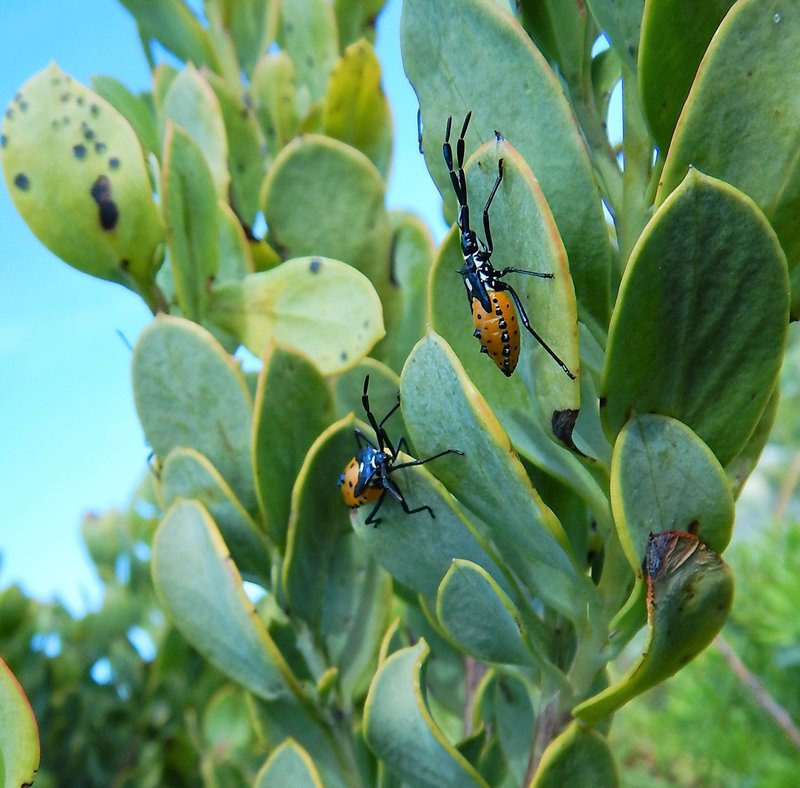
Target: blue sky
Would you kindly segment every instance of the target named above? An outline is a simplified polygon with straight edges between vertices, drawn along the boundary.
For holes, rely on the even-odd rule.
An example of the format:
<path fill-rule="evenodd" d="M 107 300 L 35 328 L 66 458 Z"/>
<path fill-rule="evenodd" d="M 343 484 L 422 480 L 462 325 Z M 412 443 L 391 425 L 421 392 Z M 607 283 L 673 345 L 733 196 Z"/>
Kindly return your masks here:
<path fill-rule="evenodd" d="M 134 409 L 130 379 L 130 351 L 117 332 L 133 343 L 152 317 L 140 299 L 127 290 L 74 271 L 44 248 L 18 216 L 4 187 L 0 186 L 0 424 L 5 472 L 0 475 L 0 589 L 15 582 L 39 599 L 57 596 L 75 610 L 84 610 L 99 600 L 98 586 L 80 539 L 80 523 L 85 512 L 101 512 L 112 506 L 123 507 L 146 467 L 147 449 Z M 150 88 L 150 77 L 132 18 L 115 0 L 24 0 L 0 0 L 0 51 L 4 55 L 0 75 L 0 102 L 4 108 L 22 84 L 52 61 L 86 85 L 93 75 L 110 74 L 137 92 Z M 384 84 L 395 114 L 395 153 L 388 195 L 389 207 L 417 210 L 441 234 L 440 201 L 417 150 L 416 99 L 402 72 L 398 36 L 400 0 L 389 0 L 379 22 L 378 51 L 384 67 Z"/>

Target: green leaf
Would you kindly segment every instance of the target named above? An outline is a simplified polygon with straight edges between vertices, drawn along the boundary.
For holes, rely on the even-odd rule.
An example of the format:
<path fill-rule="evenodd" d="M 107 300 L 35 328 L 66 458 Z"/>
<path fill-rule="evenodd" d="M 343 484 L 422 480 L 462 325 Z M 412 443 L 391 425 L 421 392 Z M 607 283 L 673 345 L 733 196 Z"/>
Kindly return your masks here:
<path fill-rule="evenodd" d="M 781 0 L 742 0 L 727 16 L 717 32 L 701 65 L 678 122 L 664 168 L 656 200 L 658 206 L 680 184 L 690 166 L 728 182 L 751 197 L 771 222 L 785 251 L 792 274 L 792 312 L 795 317 L 800 311 L 800 282 L 797 264 L 800 259 L 800 226 L 797 222 L 797 206 L 800 199 L 800 92 L 793 77 L 797 52 L 800 48 L 800 15 Z"/>
<path fill-rule="evenodd" d="M 669 417 L 644 414 L 631 418 L 620 433 L 615 446 L 611 469 L 611 500 L 620 540 L 633 569 L 638 572 L 646 555 L 650 535 L 666 531 L 690 531 L 717 553 L 721 553 L 730 541 L 735 513 L 733 495 L 723 469 L 709 448 L 685 425 Z"/>
<path fill-rule="evenodd" d="M 219 265 L 219 244 L 216 194 L 212 177 L 202 152 L 193 139 L 180 127 L 168 120 L 165 136 L 162 175 L 162 207 L 166 228 L 171 268 L 177 302 L 183 314 L 198 323 L 206 314 L 209 287 L 215 276 Z"/>
<path fill-rule="evenodd" d="M 217 526 L 239 570 L 245 578 L 268 588 L 270 577 L 270 559 L 266 541 L 256 525 L 213 465 L 202 455 L 193 449 L 175 448 L 165 459 L 161 473 L 161 489 L 164 507 L 168 508 L 179 499 L 196 499 L 202 503 Z"/>
<path fill-rule="evenodd" d="M 372 285 L 361 273 L 337 260 L 320 257 L 306 257 L 288 261 L 269 271 L 250 274 L 239 283 L 231 282 L 222 284 L 212 290 L 210 319 L 220 327 L 232 334 L 253 353 L 261 356 L 270 340 L 295 348 L 311 358 L 323 374 L 332 374 L 344 370 L 358 362 L 384 334 L 380 301 Z"/>
<path fill-rule="evenodd" d="M 153 280 L 160 256 L 162 230 L 139 140 L 128 122 L 112 105 L 52 64 L 27 81 L 10 104 L 2 123 L 2 160 L 6 185 L 17 210 L 41 242 L 70 265 L 94 276 L 114 281 L 140 293 L 154 309 Z"/>
<path fill-rule="evenodd" d="M 244 72 L 247 77 L 251 77 L 258 59 L 276 39 L 281 4 L 276 0 L 222 0 L 222 18 L 225 26 L 229 31 Z"/>
<path fill-rule="evenodd" d="M 615 788 L 620 785 L 617 767 L 607 741 L 597 730 L 586 728 L 575 721 L 558 736 L 550 742 L 543 754 L 530 788 L 560 788 L 564 786 L 575 786 L 590 785 L 594 788 Z"/>
<path fill-rule="evenodd" d="M 525 665 L 536 664 L 536 660 L 532 657 L 528 637 L 514 604 L 493 579 L 481 566 L 457 557 L 452 563 L 439 588 L 436 605 L 437 616 L 449 637 L 469 654 L 481 661 Z"/>
<path fill-rule="evenodd" d="M 323 255 L 349 263 L 368 276 L 379 289 L 388 283 L 389 250 L 391 239 L 391 227 L 384 203 L 385 185 L 377 169 L 360 151 L 336 140 L 312 134 L 308 134 L 289 143 L 274 160 L 263 186 L 261 202 L 272 240 L 290 256 Z"/>
<path fill-rule="evenodd" d="M 144 39 L 155 39 L 184 62 L 190 61 L 199 67 L 206 64 L 214 70 L 218 64 L 209 40 L 207 32 L 183 0 L 120 0 L 126 9 L 132 14 Z"/>
<path fill-rule="evenodd" d="M 256 776 L 253 788 L 268 788 L 282 785 L 294 788 L 323 788 L 323 783 L 312 759 L 306 750 L 295 741 L 290 738 L 273 751 Z"/>
<path fill-rule="evenodd" d="M 157 456 L 164 458 L 176 447 L 195 449 L 209 460 L 249 512 L 256 509 L 256 499 L 250 463 L 252 400 L 245 381 L 235 362 L 206 330 L 186 320 L 160 315 L 142 333 L 133 354 L 133 383 L 136 406 L 145 435 Z"/>
<path fill-rule="evenodd" d="M 399 372 L 412 348 L 425 332 L 429 272 L 433 264 L 434 246 L 429 230 L 423 221 L 413 214 L 405 212 L 392 212 L 393 237 L 391 246 L 392 254 L 392 287 L 384 296 L 384 318 L 387 325 L 387 337 L 376 351 L 392 369 Z"/>
<path fill-rule="evenodd" d="M 417 645 L 397 651 L 385 661 L 375 676 L 365 706 L 364 736 L 369 747 L 394 772 L 405 782 L 412 785 L 439 788 L 444 785 L 473 786 L 486 786 L 484 780 L 445 737 L 431 716 L 425 696 L 425 664 L 430 650 L 423 639 Z"/>
<path fill-rule="evenodd" d="M 656 213 L 643 232 L 626 269 L 610 330 L 601 390 L 605 396 L 604 419 L 608 434 L 618 433 L 631 412 L 667 414 L 685 423 L 707 444 L 724 466 L 740 452 L 758 423 L 772 391 L 781 364 L 788 323 L 788 286 L 785 259 L 774 234 L 754 202 L 734 188 L 693 170 Z"/>
<path fill-rule="evenodd" d="M 482 397 L 466 376 L 454 354 L 441 337 L 431 333 L 416 346 L 405 366 L 401 380 L 403 415 L 419 456 L 427 456 L 450 446 L 464 451 L 464 457 L 448 456 L 437 462 L 436 474 L 459 501 L 473 511 L 483 522 L 481 532 L 495 543 L 511 569 L 548 604 L 571 618 L 582 618 L 589 588 L 571 560 L 567 539 L 561 526 L 533 489 L 523 466 L 514 453 L 507 436 Z"/>
<path fill-rule="evenodd" d="M 21 686 L 2 658 L 0 658 L 0 779 L 5 787 L 33 785 L 40 760 L 40 745 L 37 723 L 31 706 Z"/>
<path fill-rule="evenodd" d="M 228 143 L 228 153 L 227 168 L 230 174 L 230 195 L 226 195 L 242 222 L 251 230 L 259 209 L 259 194 L 265 171 L 265 145 L 256 114 L 250 106 L 249 100 L 241 89 L 237 92 L 220 77 L 210 74 L 207 78 L 219 102 Z"/>
<path fill-rule="evenodd" d="M 583 321 L 605 326 L 608 322 L 610 290 L 610 249 L 598 191 L 587 150 L 559 81 L 513 16 L 488 0 L 463 0 L 455 16 L 448 0 L 406 0 L 402 9 L 401 32 L 404 66 L 419 98 L 424 124 L 424 146 L 427 164 L 441 192 L 451 204 L 452 188 L 441 151 L 447 117 L 452 115 L 455 135 L 469 109 L 473 114 L 465 146 L 468 152 L 493 137 L 497 128 L 526 161 L 538 179 L 557 224 L 567 252 Z M 529 261 L 516 260 L 517 267 L 528 267 Z M 502 245 L 500 233 L 493 234 L 497 246 Z M 524 81 L 512 78 L 525 73 Z"/>
<path fill-rule="evenodd" d="M 105 75 L 93 76 L 91 82 L 93 90 L 117 109 L 128 121 L 136 132 L 141 144 L 147 152 L 159 156 L 161 147 L 151 105 L 145 97 L 133 94 L 128 88 L 113 78 Z"/>
<path fill-rule="evenodd" d="M 711 0 L 691 5 L 678 0 L 649 0 L 645 5 L 642 26 L 639 59 L 639 87 L 643 111 L 656 142 L 663 152 L 667 151 L 674 129 L 695 77 L 698 67 L 715 32 L 735 0 Z"/>
<path fill-rule="evenodd" d="M 360 38 L 365 38 L 374 44 L 376 33 L 376 18 L 384 6 L 386 0 L 332 0 L 339 33 L 340 47 L 344 48 L 355 42 Z"/>
<path fill-rule="evenodd" d="M 295 66 L 302 104 L 301 115 L 305 115 L 311 104 L 322 99 L 325 94 L 330 76 L 338 56 L 338 36 L 333 8 L 327 0 L 294 0 L 280 4 L 280 14 L 279 45 L 291 58 Z"/>
<path fill-rule="evenodd" d="M 332 405 L 330 395 L 324 379 L 313 363 L 301 354 L 283 347 L 271 345 L 267 350 L 259 377 L 255 401 L 255 416 L 253 426 L 253 466 L 259 502 L 272 539 L 278 547 L 283 547 L 289 522 L 291 491 L 307 453 L 312 444 L 332 421 Z"/>
<path fill-rule="evenodd" d="M 216 284 L 228 281 L 239 281 L 249 274 L 254 272 L 254 265 L 252 248 L 245 234 L 240 221 L 230 206 L 225 202 L 218 200 L 217 205 L 218 245 L 219 249 L 219 265 L 215 280 Z"/>
<path fill-rule="evenodd" d="M 703 650 L 719 632 L 727 617 L 733 598 L 733 575 L 721 558 L 690 534 L 672 531 L 651 536 L 644 569 L 648 587 L 647 601 L 649 634 L 642 655 L 619 681 L 575 707 L 572 714 L 590 725 L 613 712 L 634 697 L 676 673 Z"/>
<path fill-rule="evenodd" d="M 577 308 L 565 250 L 554 221 L 537 181 L 524 160 L 507 141 L 486 144 L 470 158 L 465 171 L 472 201 L 470 215 L 477 217 L 496 180 L 499 158 L 504 159 L 504 177 L 491 207 L 492 234 L 495 250 L 491 260 L 495 268 L 516 267 L 553 275 L 550 279 L 511 273 L 505 281 L 517 291 L 533 328 L 578 378 L 579 370 Z M 492 361 L 479 353 L 480 341 L 473 338 L 474 324 L 462 279 L 452 271 L 460 267 L 461 254 L 458 230 L 454 227 L 446 240 L 431 283 L 431 324 L 458 348 L 468 345 L 461 357 L 471 377 L 480 382 L 487 381 L 486 387 L 497 388 L 503 376 Z M 554 412 L 579 409 L 579 381 L 570 379 L 539 343 L 524 328 L 518 313 L 521 348 L 519 364 L 515 373 L 535 396 L 529 399 L 545 430 L 551 431 Z"/>
<path fill-rule="evenodd" d="M 363 420 L 365 416 L 362 401 L 365 378 L 369 374 L 370 380 L 368 393 L 372 410 L 381 418 L 396 404 L 399 393 L 399 376 L 386 366 L 368 356 L 357 365 L 337 376 L 333 386 L 333 398 L 336 415 L 341 418 L 352 412 Z M 397 440 L 406 433 L 401 413 L 397 410 L 388 425 L 389 433 Z"/>
<path fill-rule="evenodd" d="M 645 0 L 586 0 L 588 6 L 599 27 L 606 35 L 620 59 L 630 71 L 635 73 L 637 62 L 642 15 Z"/>
<path fill-rule="evenodd" d="M 153 583 L 164 611 L 188 641 L 215 666 L 259 697 L 269 699 L 300 696 L 299 685 L 257 615 L 255 609 L 243 591 L 240 576 L 231 560 L 218 529 L 204 508 L 195 501 L 179 501 L 170 508 L 158 528 L 153 540 L 152 567 Z"/>
<path fill-rule="evenodd" d="M 214 693 L 203 712 L 202 726 L 204 742 L 209 748 L 214 750 L 217 759 L 240 757 L 246 752 L 254 733 L 252 721 L 247 709 L 244 691 L 234 685 L 226 684 Z"/>
<path fill-rule="evenodd" d="M 295 68 L 292 60 L 284 51 L 265 55 L 259 60 L 250 83 L 250 89 L 257 118 L 259 122 L 271 156 L 275 157 L 294 135 L 299 125 L 296 90 Z"/>
<path fill-rule="evenodd" d="M 323 126 L 325 134 L 348 144 L 364 153 L 373 163 L 385 179 L 388 175 L 392 144 L 391 115 L 388 100 L 381 87 L 381 64 L 372 46 L 366 40 L 362 39 L 346 48 L 331 76 L 323 112 Z"/>
<path fill-rule="evenodd" d="M 165 126 L 171 121 L 182 128 L 197 144 L 205 158 L 215 186 L 217 197 L 227 201 L 230 182 L 228 170 L 228 142 L 220 102 L 208 82 L 191 63 L 173 79 L 165 96 L 160 110 Z"/>
<path fill-rule="evenodd" d="M 378 528 L 364 523 L 376 503 L 372 502 L 361 507 L 353 525 L 356 534 L 377 561 L 388 570 L 397 581 L 423 596 L 431 610 L 435 608 L 437 592 L 455 557 L 465 559 L 481 567 L 510 594 L 510 586 L 497 562 L 496 554 L 486 543 L 460 509 L 456 507 L 447 490 L 432 476 L 438 474 L 444 462 L 464 465 L 465 459 L 454 454 L 436 460 L 428 467 L 399 470 L 391 476 L 411 507 L 430 506 L 434 514 L 424 511 L 409 516 L 388 492 L 379 514 L 380 522 Z M 442 444 L 432 454 L 453 446 Z M 413 459 L 401 453 L 401 462 Z"/>
<path fill-rule="evenodd" d="M 520 680 L 512 675 L 497 675 L 492 683 L 494 696 L 492 707 L 497 738 L 509 771 L 513 776 L 519 785 L 523 785 L 529 763 L 535 735 L 535 716 L 528 687 Z"/>

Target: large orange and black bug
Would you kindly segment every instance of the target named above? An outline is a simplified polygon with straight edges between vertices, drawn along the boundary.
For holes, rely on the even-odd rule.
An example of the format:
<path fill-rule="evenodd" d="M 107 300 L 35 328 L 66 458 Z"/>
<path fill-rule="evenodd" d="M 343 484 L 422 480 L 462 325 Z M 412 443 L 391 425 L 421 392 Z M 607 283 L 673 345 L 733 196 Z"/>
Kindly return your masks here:
<path fill-rule="evenodd" d="M 483 210 L 485 244 L 470 227 L 466 180 L 463 168 L 465 149 L 465 136 L 471 116 L 468 112 L 456 144 L 456 173 L 450 139 L 452 118 L 448 116 L 443 152 L 459 207 L 457 217 L 457 224 L 461 233 L 461 247 L 465 265 L 457 272 L 462 275 L 471 309 L 475 328 L 474 335 L 481 342 L 481 352 L 486 353 L 506 376 L 510 376 L 516 368 L 520 350 L 520 339 L 517 315 L 526 329 L 571 379 L 576 378 L 566 365 L 537 332 L 532 327 L 516 290 L 502 279 L 507 275 L 515 273 L 550 279 L 553 274 L 508 267 L 498 270 L 491 263 L 493 248 L 489 217 L 490 207 L 503 178 L 503 158 L 499 159 L 497 177 Z"/>
<path fill-rule="evenodd" d="M 398 454 L 407 445 L 404 437 L 400 437 L 395 448 L 383 425 L 400 407 L 400 398 L 379 423 L 371 410 L 368 396 L 369 376 L 365 376 L 362 404 L 375 435 L 377 446 L 359 430 L 354 430 L 359 450 L 340 475 L 338 481 L 344 503 L 353 509 L 373 501 L 377 501 L 364 523 L 377 526 L 382 519 L 375 517 L 383 502 L 387 491 L 400 503 L 405 513 L 410 515 L 427 510 L 431 517 L 436 519 L 432 509 L 427 504 L 411 509 L 396 482 L 389 478 L 391 474 L 401 469 L 424 464 L 447 454 L 464 454 L 460 450 L 448 449 L 428 458 L 395 464 Z"/>

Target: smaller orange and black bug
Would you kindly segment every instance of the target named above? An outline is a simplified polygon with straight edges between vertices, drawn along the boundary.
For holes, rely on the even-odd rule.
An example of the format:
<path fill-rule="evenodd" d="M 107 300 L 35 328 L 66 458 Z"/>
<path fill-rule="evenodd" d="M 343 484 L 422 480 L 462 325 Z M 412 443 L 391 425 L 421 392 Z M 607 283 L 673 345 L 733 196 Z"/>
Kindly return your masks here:
<path fill-rule="evenodd" d="M 503 158 L 498 160 L 498 175 L 483 210 L 483 223 L 486 242 L 481 241 L 470 227 L 466 180 L 463 168 L 466 132 L 471 116 L 468 111 L 456 144 L 456 161 L 458 172 L 454 169 L 453 151 L 450 142 L 452 118 L 448 116 L 443 152 L 459 207 L 457 217 L 457 224 L 461 233 L 461 245 L 464 264 L 458 271 L 463 277 L 472 313 L 475 328 L 474 335 L 481 341 L 481 352 L 486 353 L 507 377 L 515 371 L 519 356 L 520 344 L 517 311 L 525 328 L 572 380 L 576 378 L 566 365 L 532 327 L 516 290 L 502 279 L 508 274 L 515 273 L 551 279 L 553 274 L 508 267 L 498 271 L 491 263 L 493 248 L 488 211 L 503 178 Z"/>
<path fill-rule="evenodd" d="M 367 375 L 364 382 L 362 402 L 368 420 L 375 434 L 377 447 L 357 428 L 355 433 L 359 450 L 339 476 L 338 481 L 344 503 L 351 508 L 357 508 L 369 502 L 378 500 L 364 523 L 376 526 L 382 521 L 374 518 L 383 502 L 387 491 L 400 503 L 405 513 L 410 515 L 427 510 L 431 517 L 436 519 L 432 509 L 426 505 L 411 509 L 399 487 L 389 476 L 397 470 L 427 463 L 444 455 L 453 453 L 463 455 L 460 450 L 448 449 L 428 458 L 395 464 L 398 454 L 407 445 L 404 437 L 400 438 L 395 448 L 383 425 L 400 407 L 399 393 L 397 402 L 379 423 L 371 410 L 368 396 L 369 376 Z"/>

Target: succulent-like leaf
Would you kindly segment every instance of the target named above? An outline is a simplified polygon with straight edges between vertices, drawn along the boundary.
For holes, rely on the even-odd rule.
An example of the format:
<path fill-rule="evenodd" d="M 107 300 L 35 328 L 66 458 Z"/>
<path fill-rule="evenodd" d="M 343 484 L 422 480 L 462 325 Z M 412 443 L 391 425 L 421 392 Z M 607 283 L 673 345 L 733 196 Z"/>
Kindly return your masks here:
<path fill-rule="evenodd" d="M 387 98 L 381 87 L 381 66 L 374 49 L 366 40 L 362 39 L 347 47 L 333 72 L 327 92 L 323 114 L 323 126 L 325 134 L 348 144 L 364 153 L 375 165 L 383 177 L 387 178 L 391 154 L 392 138 L 391 113 Z"/>
<path fill-rule="evenodd" d="M 482 661 L 509 664 L 531 665 L 537 663 L 531 652 L 531 645 L 518 612 L 513 603 L 488 573 L 482 567 L 464 559 L 456 558 L 439 586 L 436 607 L 437 617 L 450 638 L 469 654 Z"/>
<path fill-rule="evenodd" d="M 246 578 L 267 587 L 270 579 L 270 558 L 266 541 L 256 525 L 213 465 L 202 455 L 193 449 L 175 448 L 166 458 L 163 464 L 160 478 L 164 507 L 168 508 L 179 499 L 196 499 L 201 501 L 216 524 L 241 574 Z"/>
<path fill-rule="evenodd" d="M 733 579 L 730 570 L 720 557 L 691 534 L 676 532 L 666 532 L 651 536 L 644 569 L 648 588 L 647 600 L 649 636 L 642 655 L 619 681 L 574 708 L 573 715 L 590 724 L 613 712 L 632 698 L 674 674 L 700 653 L 719 632 L 727 617 L 733 599 Z"/>
<path fill-rule="evenodd" d="M 687 5 L 680 0 L 649 0 L 645 4 L 642 25 L 639 58 L 639 87 L 643 111 L 656 142 L 662 152 L 666 153 L 677 121 L 693 83 L 698 67 L 714 34 L 735 0 L 707 0 L 700 4 Z"/>
<path fill-rule="evenodd" d="M 0 658 L 0 776 L 5 787 L 32 785 L 35 779 L 40 759 L 40 746 L 38 728 L 32 708 L 21 686 L 2 658 Z"/>
<path fill-rule="evenodd" d="M 142 332 L 133 355 L 133 385 L 137 410 L 147 439 L 157 456 L 164 458 L 176 447 L 191 448 L 208 458 L 248 511 L 255 511 L 256 500 L 250 460 L 252 401 L 247 385 L 234 361 L 207 331 L 186 320 L 161 315 Z"/>
<path fill-rule="evenodd" d="M 748 477 L 755 468 L 762 453 L 769 439 L 772 428 L 776 418 L 779 403 L 780 385 L 776 386 L 759 421 L 745 446 L 741 451 L 725 468 L 731 484 L 734 498 L 738 498 Z"/>
<path fill-rule="evenodd" d="M 298 788 L 323 788 L 323 783 L 314 763 L 308 752 L 295 741 L 290 738 L 273 751 L 256 776 L 254 783 L 254 788 L 269 788 L 273 786 L 290 786 Z"/>
<path fill-rule="evenodd" d="M 701 65 L 676 127 L 659 186 L 655 204 L 661 204 L 683 180 L 688 167 L 693 166 L 740 189 L 752 198 L 773 225 L 786 254 L 792 274 L 792 311 L 796 318 L 800 309 L 800 226 L 796 220 L 800 186 L 800 95 L 793 80 L 786 77 L 793 72 L 800 43 L 800 14 L 781 0 L 748 0 L 736 4 L 720 26 Z"/>
<path fill-rule="evenodd" d="M 643 414 L 631 419 L 619 434 L 615 447 L 611 470 L 611 500 L 620 541 L 634 570 L 639 571 L 646 554 L 650 535 L 666 531 L 687 531 L 695 535 L 717 553 L 721 553 L 730 541 L 734 518 L 734 500 L 724 471 L 710 449 L 685 425 L 669 417 Z"/>
<path fill-rule="evenodd" d="M 789 297 L 785 258 L 771 228 L 752 200 L 731 186 L 693 170 L 655 214 L 636 245 L 624 276 L 611 326 L 601 391 L 605 396 L 604 421 L 610 435 L 618 432 L 632 412 L 667 414 L 685 423 L 709 446 L 724 466 L 740 452 L 758 423 L 772 391 L 781 363 L 788 325 Z"/>
<path fill-rule="evenodd" d="M 338 34 L 332 5 L 326 0 L 293 0 L 280 3 L 280 14 L 279 45 L 294 61 L 298 85 L 306 96 L 300 114 L 304 116 L 311 104 L 323 98 L 338 55 Z"/>
<path fill-rule="evenodd" d="M 292 141 L 281 152 L 273 163 L 263 186 L 261 203 L 273 242 L 290 256 L 323 255 L 351 264 L 368 276 L 379 289 L 388 285 L 389 248 L 391 240 L 391 226 L 384 202 L 385 185 L 378 171 L 365 155 L 349 145 L 326 137 L 310 134 Z"/>
<path fill-rule="evenodd" d="M 52 64 L 27 81 L 9 105 L 2 123 L 2 160 L 6 184 L 14 205 L 34 233 L 51 251 L 76 268 L 97 277 L 114 281 L 138 292 L 155 308 L 153 284 L 163 233 L 138 137 L 123 116 L 109 103 Z"/>
<path fill-rule="evenodd" d="M 202 724 L 204 742 L 218 753 L 226 753 L 230 759 L 246 749 L 253 735 L 253 724 L 245 702 L 245 691 L 233 684 L 226 684 L 213 695 L 204 710 Z"/>
<path fill-rule="evenodd" d="M 118 110 L 128 121 L 135 131 L 143 147 L 147 152 L 160 155 L 161 147 L 151 105 L 148 101 L 149 96 L 135 95 L 125 86 L 114 78 L 104 75 L 92 77 L 91 84 L 93 90 Z"/>
<path fill-rule="evenodd" d="M 590 785 L 597 788 L 616 788 L 620 783 L 616 765 L 605 737 L 595 729 L 586 728 L 576 721 L 569 726 L 558 736 L 550 742 L 543 754 L 530 788 L 560 788 L 564 786 Z"/>
<path fill-rule="evenodd" d="M 170 508 L 156 531 L 153 544 L 152 565 L 153 583 L 165 612 L 188 641 L 211 662 L 226 674 L 258 696 L 267 699 L 300 697 L 300 690 L 297 681 L 261 622 L 242 588 L 241 578 L 232 561 L 217 527 L 204 508 L 195 501 L 179 501 Z"/>
<path fill-rule="evenodd" d="M 369 280 L 357 270 L 337 260 L 319 257 L 306 257 L 288 261 L 271 270 L 248 275 L 240 283 L 232 282 L 221 284 L 212 291 L 209 319 L 232 334 L 253 353 L 261 356 L 271 340 L 295 348 L 311 358 L 323 374 L 332 374 L 349 368 L 365 355 L 384 334 L 380 300 Z"/>
<path fill-rule="evenodd" d="M 374 44 L 376 23 L 376 18 L 385 4 L 385 0 L 332 0 L 339 33 L 340 45 L 342 49 L 357 41 L 362 37 Z"/>
<path fill-rule="evenodd" d="M 183 61 L 193 63 L 197 66 L 207 65 L 214 69 L 218 64 L 206 30 L 182 0 L 160 0 L 156 2 L 149 0 L 120 0 L 126 9 L 132 14 L 138 25 L 143 38 L 156 40 Z"/>
<path fill-rule="evenodd" d="M 215 282 L 220 283 L 227 281 L 239 281 L 249 274 L 254 272 L 255 268 L 253 257 L 253 249 L 245 234 L 240 221 L 229 204 L 218 199 L 217 204 L 217 219 L 219 258 L 219 265 L 216 276 Z"/>
<path fill-rule="evenodd" d="M 270 153 L 273 159 L 293 136 L 299 124 L 294 63 L 285 52 L 265 54 L 259 61 L 254 72 L 250 85 L 254 108 Z"/>
<path fill-rule="evenodd" d="M 212 177 L 202 152 L 199 147 L 186 131 L 168 121 L 165 136 L 162 176 L 162 208 L 165 222 L 175 296 L 183 315 L 199 323 L 207 311 L 208 291 L 219 267 L 219 245 L 217 203 Z"/>
<path fill-rule="evenodd" d="M 506 676 L 498 674 L 492 683 L 493 694 L 492 713 L 497 738 L 509 772 L 515 779 L 518 785 L 523 785 L 534 741 L 536 719 L 531 701 L 529 688 L 520 680 L 513 675 Z"/>
<path fill-rule="evenodd" d="M 526 161 L 539 180 L 564 241 L 583 319 L 605 326 L 609 317 L 610 251 L 599 195 L 586 148 L 560 83 L 513 16 L 488 0 L 463 0 L 455 16 L 448 0 L 406 0 L 402 9 L 401 38 L 405 68 L 419 98 L 424 124 L 424 147 L 427 164 L 442 194 L 451 202 L 452 189 L 441 152 L 446 120 L 450 114 L 457 130 L 468 110 L 474 112 L 465 144 L 468 152 L 493 137 L 497 128 Z M 533 261 L 516 260 L 514 264 L 522 268 Z M 514 74 L 526 74 L 524 82 L 513 78 Z M 500 244 L 499 232 L 494 240 Z"/>
<path fill-rule="evenodd" d="M 419 456 L 428 456 L 447 447 L 459 448 L 465 457 L 447 456 L 437 462 L 436 474 L 459 501 L 477 514 L 485 525 L 486 533 L 497 546 L 508 565 L 528 586 L 551 606 L 570 617 L 581 618 L 591 589 L 570 558 L 568 542 L 561 526 L 533 489 L 522 465 L 514 453 L 507 436 L 482 397 L 469 380 L 452 351 L 441 337 L 431 333 L 416 346 L 405 366 L 401 380 L 403 415 Z"/>
<path fill-rule="evenodd" d="M 586 0 L 588 6 L 600 29 L 604 32 L 620 59 L 630 71 L 635 72 L 637 63 L 642 15 L 645 0 Z"/>
<path fill-rule="evenodd" d="M 253 466 L 259 502 L 270 534 L 276 545 L 283 547 L 289 520 L 291 491 L 310 446 L 331 422 L 333 417 L 331 399 L 323 377 L 311 361 L 301 354 L 280 346 L 269 345 L 259 377 L 255 401 L 255 416 L 253 426 Z"/>
<path fill-rule="evenodd" d="M 275 40 L 277 36 L 280 8 L 280 0 L 224 0 L 221 4 L 222 20 L 232 39 L 244 73 L 250 78 L 259 58 Z"/>
<path fill-rule="evenodd" d="M 230 180 L 228 169 L 228 142 L 220 102 L 206 79 L 190 64 L 173 79 L 164 97 L 160 110 L 165 124 L 170 120 L 181 127 L 197 144 L 205 158 L 215 186 L 217 196 L 222 199 L 227 199 Z"/>
<path fill-rule="evenodd" d="M 376 674 L 366 701 L 364 731 L 365 739 L 371 750 L 404 782 L 422 787 L 439 788 L 444 785 L 475 786 L 486 786 L 485 781 L 445 737 L 431 716 L 425 696 L 425 664 L 430 649 L 423 639 L 417 645 L 397 651 L 386 660 Z"/>
<path fill-rule="evenodd" d="M 575 296 L 565 251 L 556 226 L 537 180 L 517 151 L 506 140 L 487 144 L 474 153 L 465 170 L 471 202 L 470 216 L 475 230 L 483 234 L 478 218 L 498 174 L 498 158 L 504 159 L 504 178 L 492 203 L 490 214 L 494 251 L 492 262 L 497 269 L 512 267 L 552 274 L 550 279 L 512 273 L 504 280 L 517 291 L 533 328 L 566 364 L 575 376 L 579 376 L 578 329 Z M 473 336 L 474 327 L 469 302 L 460 276 L 454 272 L 463 262 L 457 239 L 461 236 L 454 227 L 446 241 L 431 281 L 431 324 L 456 348 L 465 347 L 461 361 L 476 381 L 488 380 L 486 387 L 497 388 L 503 383 L 502 374 L 489 359 L 479 356 L 479 343 Z M 554 412 L 579 409 L 579 382 L 568 377 L 563 370 L 525 329 L 518 313 L 517 317 L 521 346 L 520 361 L 515 373 L 536 396 L 529 398 L 546 430 L 551 430 Z"/>

